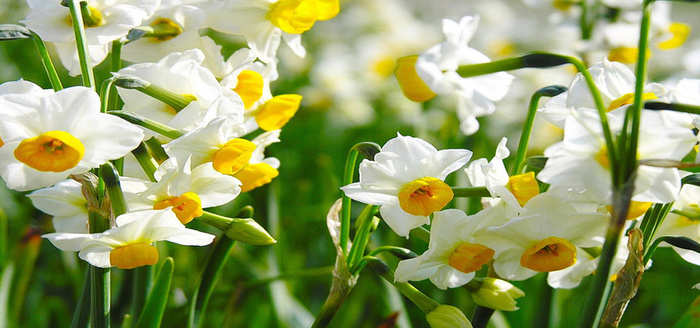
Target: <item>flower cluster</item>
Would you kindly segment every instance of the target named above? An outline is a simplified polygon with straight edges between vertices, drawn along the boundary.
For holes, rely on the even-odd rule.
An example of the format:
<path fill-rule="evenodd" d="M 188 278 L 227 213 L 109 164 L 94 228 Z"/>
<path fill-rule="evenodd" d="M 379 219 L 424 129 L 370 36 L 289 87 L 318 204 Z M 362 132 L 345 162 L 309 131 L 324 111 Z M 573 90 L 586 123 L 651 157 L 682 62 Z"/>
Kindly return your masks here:
<path fill-rule="evenodd" d="M 185 224 L 201 216 L 236 240 L 235 231 L 245 234 L 238 239 L 257 244 L 268 244 L 275 241 L 256 223 L 248 227 L 255 232 L 226 228 L 230 221 L 214 218 L 205 209 L 229 203 L 239 195 L 271 182 L 279 174 L 280 160 L 265 156 L 265 147 L 280 141 L 280 129 L 294 116 L 301 104 L 302 96 L 294 94 L 274 95 L 269 84 L 277 79 L 277 50 L 282 39 L 301 57 L 305 52 L 299 37 L 317 21 L 329 20 L 339 12 L 338 1 L 292 0 L 174 1 L 93 0 L 67 3 L 65 7 L 51 0 L 31 0 L 29 13 L 23 22 L 27 28 L 55 47 L 63 65 L 71 75 L 92 75 L 91 69 L 111 55 L 113 76 L 104 82 L 100 94 L 88 85 L 46 90 L 28 81 L 8 82 L 0 85 L 0 153 L 0 174 L 9 188 L 19 191 L 33 191 L 29 196 L 36 207 L 53 216 L 55 232 L 44 236 L 60 249 L 80 252 L 80 257 L 98 267 L 132 268 L 157 263 L 158 253 L 153 242 L 164 240 L 185 245 L 208 245 L 213 239 L 213 235 L 185 228 Z M 129 212 L 115 210 L 102 215 L 109 227 L 102 231 L 89 219 L 91 208 L 107 196 L 85 192 L 88 187 L 70 179 L 88 181 L 84 177 L 110 161 L 115 161 L 120 175 L 116 184 Z M 226 59 L 222 53 L 222 47 L 200 31 L 211 29 L 245 38 L 247 45 Z M 122 68 L 121 59 L 131 63 Z"/>

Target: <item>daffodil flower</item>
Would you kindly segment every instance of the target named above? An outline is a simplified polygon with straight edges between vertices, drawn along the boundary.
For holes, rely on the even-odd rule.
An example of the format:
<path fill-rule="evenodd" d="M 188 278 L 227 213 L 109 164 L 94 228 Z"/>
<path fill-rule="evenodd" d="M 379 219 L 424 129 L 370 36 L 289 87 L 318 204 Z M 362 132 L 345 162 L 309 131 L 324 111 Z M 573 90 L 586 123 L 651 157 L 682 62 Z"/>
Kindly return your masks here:
<path fill-rule="evenodd" d="M 87 2 L 89 14 L 84 19 L 86 38 L 91 64 L 95 66 L 102 62 L 108 55 L 110 43 L 123 37 L 133 28 L 140 25 L 142 21 L 153 15 L 161 0 L 88 0 Z M 68 10 L 57 1 L 47 0 L 28 0 L 30 11 L 27 17 L 23 22 L 28 28 L 41 36 L 43 40 L 53 42 L 57 50 L 62 63 L 69 71 L 70 75 L 74 76 L 81 73 L 71 16 Z"/>
<path fill-rule="evenodd" d="M 567 118 L 564 138 L 563 142 L 553 145 L 544 152 L 549 158 L 544 168 L 537 176 L 539 180 L 556 186 L 578 188 L 583 188 L 593 202 L 603 205 L 612 204 L 612 186 L 609 161 L 598 114 L 592 110 L 576 110 Z M 688 128 L 681 128 L 674 124 L 666 126 L 659 114 L 645 111 L 642 115 L 637 158 L 641 161 L 647 159 L 657 159 L 680 160 L 688 154 L 697 141 L 697 136 Z M 646 165 L 639 165 L 632 201 L 662 203 L 673 202 L 680 191 L 680 174 L 677 168 L 657 167 Z M 608 114 L 609 124 L 614 134 L 621 130 L 625 108 L 621 108 Z"/>
<path fill-rule="evenodd" d="M 481 269 L 482 265 L 489 263 L 495 254 L 494 250 L 487 246 L 477 243 L 472 239 L 475 231 L 504 223 L 506 220 L 504 215 L 484 214 L 486 212 L 503 211 L 497 208 L 489 208 L 472 216 L 468 216 L 462 211 L 455 209 L 451 209 L 435 212 L 430 237 L 429 250 L 416 258 L 400 261 L 396 270 L 395 275 L 396 281 L 402 282 L 429 279 L 439 288 L 443 289 L 459 287 L 467 283 L 475 276 L 475 272 Z"/>
<path fill-rule="evenodd" d="M 389 140 L 375 156 L 375 161 L 363 160 L 359 167 L 360 181 L 340 188 L 352 199 L 368 204 L 381 205 L 380 212 L 386 223 L 399 235 L 407 237 L 410 230 L 430 222 L 429 216 L 434 212 L 439 211 L 453 199 L 453 193 L 450 187 L 443 181 L 448 174 L 461 168 L 471 157 L 472 152 L 467 150 L 439 150 L 421 139 L 398 134 L 396 138 Z"/>
<path fill-rule="evenodd" d="M 100 113 L 100 98 L 93 90 L 83 87 L 70 87 L 55 93 L 36 90 L 23 93 L 0 95 L 0 107 L 4 108 L 0 116 L 0 137 L 4 144 L 0 149 L 0 174 L 9 188 L 21 191 L 31 190 L 49 186 L 66 178 L 70 175 L 82 173 L 99 166 L 110 160 L 120 158 L 137 146 L 143 137 L 143 131 L 121 119 L 111 115 Z M 28 82 L 7 82 L 13 84 L 25 84 Z"/>
<path fill-rule="evenodd" d="M 331 19 L 339 13 L 339 0 L 238 0 L 236 1 L 220 1 L 209 6 L 203 6 L 208 15 L 208 27 L 226 33 L 241 35 L 245 38 L 249 46 L 263 62 L 275 61 L 277 49 L 283 39 L 297 55 L 303 57 L 306 52 L 301 43 L 301 34 L 310 29 L 316 22 Z"/>
<path fill-rule="evenodd" d="M 598 213 L 577 213 L 574 207 L 568 204 L 560 197 L 545 193 L 534 197 L 524 206 L 524 212 L 501 226 L 488 228 L 481 233 L 475 236 L 475 241 L 489 247 L 495 251 L 494 270 L 499 276 L 509 280 L 523 280 L 533 276 L 539 272 L 550 272 L 565 269 L 575 264 L 579 253 L 583 252 L 582 247 L 594 247 L 601 246 L 603 242 L 603 235 L 608 224 L 609 216 Z"/>
<path fill-rule="evenodd" d="M 79 257 L 94 266 L 105 268 L 116 266 L 121 269 L 130 269 L 146 265 L 153 265 L 157 263 L 159 256 L 158 252 L 153 243 L 159 241 L 166 241 L 189 246 L 202 246 L 210 244 L 215 239 L 213 235 L 186 228 L 171 210 L 152 210 L 123 214 L 116 218 L 116 227 L 99 234 L 53 233 L 44 235 L 53 245 L 62 250 L 72 252 L 79 252 Z"/>
<path fill-rule="evenodd" d="M 443 32 L 447 40 L 430 48 L 418 56 L 405 57 L 399 60 L 396 73 L 403 90 L 409 99 L 416 101 L 425 101 L 431 99 L 439 94 L 453 96 L 457 102 L 457 115 L 460 120 L 460 130 L 467 135 L 473 134 L 480 128 L 476 117 L 488 115 L 495 111 L 494 101 L 498 101 L 504 98 L 514 77 L 508 73 L 502 72 L 480 76 L 464 78 L 457 73 L 458 66 L 490 62 L 490 58 L 467 45 L 476 31 L 479 21 L 479 16 L 465 16 L 458 22 L 447 19 L 443 19 Z"/>
<path fill-rule="evenodd" d="M 214 170 L 211 163 L 202 164 L 192 169 L 189 158 L 180 165 L 174 157 L 163 162 L 154 174 L 157 183 L 124 177 L 121 180 L 130 211 L 171 208 L 183 224 L 189 223 L 193 219 L 202 215 L 204 208 L 217 206 L 225 204 L 237 197 L 240 192 L 240 181 L 234 177 L 222 174 Z"/>
<path fill-rule="evenodd" d="M 204 55 L 198 48 L 180 53 L 170 54 L 156 63 L 146 63 L 136 64 L 125 68 L 114 74 L 118 76 L 125 75 L 136 76 L 153 84 L 192 100 L 188 105 L 179 111 L 168 105 L 139 91 L 119 88 L 118 92 L 124 101 L 124 110 L 132 111 L 177 129 L 191 130 L 200 125 L 205 124 L 217 117 L 231 115 L 240 115 L 243 111 L 243 103 L 240 97 L 232 90 L 221 87 L 218 81 L 210 71 L 202 66 Z"/>

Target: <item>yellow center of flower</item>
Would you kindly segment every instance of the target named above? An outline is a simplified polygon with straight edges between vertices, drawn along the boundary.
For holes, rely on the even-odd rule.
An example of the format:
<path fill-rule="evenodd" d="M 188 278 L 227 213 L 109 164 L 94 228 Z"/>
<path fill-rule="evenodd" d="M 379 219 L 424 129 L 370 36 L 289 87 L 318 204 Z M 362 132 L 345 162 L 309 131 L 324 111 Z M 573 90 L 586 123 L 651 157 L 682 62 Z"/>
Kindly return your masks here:
<path fill-rule="evenodd" d="M 511 191 L 517 200 L 520 206 L 524 206 L 529 200 L 539 194 L 539 186 L 535 178 L 535 173 L 531 171 L 526 173 L 510 177 L 506 187 L 510 191 Z"/>
<path fill-rule="evenodd" d="M 560 270 L 572 266 L 576 261 L 576 248 L 572 243 L 565 239 L 554 237 L 549 237 L 537 243 L 534 247 L 526 249 L 520 260 L 522 266 L 538 272 L 548 272 Z"/>
<path fill-rule="evenodd" d="M 271 182 L 273 178 L 279 175 L 278 171 L 267 163 L 258 163 L 254 164 L 250 164 L 246 165 L 233 176 L 240 180 L 242 184 L 241 188 L 241 192 L 246 192 Z"/>
<path fill-rule="evenodd" d="M 155 246 L 148 243 L 133 243 L 113 249 L 110 253 L 110 264 L 120 269 L 131 269 L 147 265 L 155 265 L 158 261 L 158 252 Z"/>
<path fill-rule="evenodd" d="M 251 158 L 253 152 L 256 148 L 256 145 L 250 141 L 241 138 L 237 138 L 229 141 L 220 148 L 213 156 L 213 168 L 223 174 L 233 174 L 237 172 L 246 165 Z"/>
<path fill-rule="evenodd" d="M 339 11 L 339 0 L 281 0 L 271 5 L 268 18 L 271 23 L 285 32 L 292 34 L 299 34 L 311 29 L 314 24 L 317 20 L 327 20 L 336 16 Z"/>
<path fill-rule="evenodd" d="M 260 99 L 263 93 L 264 82 L 261 74 L 251 70 L 243 70 L 237 77 L 237 82 L 236 87 L 232 90 L 235 92 L 242 98 L 245 108 L 248 109 L 252 107 L 256 101 Z"/>
<path fill-rule="evenodd" d="M 431 177 L 425 177 L 410 182 L 403 186 L 403 188 L 399 191 L 398 196 L 400 207 L 407 213 L 419 216 L 427 216 L 436 211 L 440 210 L 452 200 L 453 196 L 453 192 L 449 186 L 439 179 Z"/>
<path fill-rule="evenodd" d="M 626 47 L 622 46 L 620 47 L 616 47 L 610 50 L 608 57 L 607 55 L 608 60 L 627 64 L 631 64 L 637 62 L 638 53 L 637 48 L 633 47 Z"/>
<path fill-rule="evenodd" d="M 172 206 L 172 211 L 174 212 L 181 223 L 186 224 L 193 220 L 194 218 L 202 215 L 203 211 L 200 199 L 198 195 L 192 192 L 187 192 L 180 196 L 162 200 L 153 205 L 153 210 L 159 210 L 164 209 Z"/>
<path fill-rule="evenodd" d="M 603 146 L 599 152 L 594 157 L 596 162 L 597 162 L 606 169 L 610 169 L 610 162 L 608 154 L 607 147 Z"/>
<path fill-rule="evenodd" d="M 182 27 L 168 18 L 157 18 L 149 25 L 154 28 L 154 33 L 155 35 L 150 38 L 150 40 L 157 43 L 170 40 L 180 35 L 183 31 Z"/>
<path fill-rule="evenodd" d="M 609 112 L 621 107 L 632 104 L 634 101 L 634 93 L 628 93 L 612 101 L 606 110 Z M 643 101 L 649 100 L 658 99 L 656 95 L 651 92 L 641 94 Z"/>
<path fill-rule="evenodd" d="M 255 114 L 255 119 L 261 129 L 268 131 L 276 130 L 282 128 L 295 114 L 299 108 L 302 98 L 302 96 L 294 94 L 277 95 L 266 102 L 258 108 Z"/>
<path fill-rule="evenodd" d="M 0 146 L 1 148 L 4 144 L 3 140 L 2 139 L 1 137 L 0 140 Z"/>
<path fill-rule="evenodd" d="M 388 78 L 393 72 L 395 68 L 395 62 L 394 58 L 386 55 L 380 57 L 375 59 L 372 66 L 372 71 L 383 78 Z"/>
<path fill-rule="evenodd" d="M 83 157 L 85 152 L 83 144 L 76 138 L 67 132 L 59 131 L 50 131 L 35 137 L 23 140 L 14 151 L 14 155 L 16 159 L 34 169 L 45 172 L 62 172 L 72 168 L 76 167 Z"/>
<path fill-rule="evenodd" d="M 478 270 L 492 259 L 495 251 L 485 246 L 479 244 L 465 243 L 459 246 L 450 256 L 448 264 L 455 269 L 464 273 L 470 273 Z"/>
<path fill-rule="evenodd" d="M 83 17 L 83 24 L 85 28 L 97 27 L 105 24 L 103 16 L 99 10 L 91 6 L 87 6 L 87 12 L 83 12 L 82 19 Z M 72 17 L 69 14 L 65 20 L 68 25 L 72 27 L 73 23 Z"/>
<path fill-rule="evenodd" d="M 658 44 L 658 47 L 663 50 L 667 50 L 672 49 L 679 47 L 684 44 L 691 32 L 691 28 L 689 25 L 677 22 L 674 22 L 669 25 L 669 32 L 671 32 L 672 36 L 671 38 Z"/>
<path fill-rule="evenodd" d="M 654 203 L 650 202 L 643 202 L 631 201 L 629 207 L 627 215 L 626 220 L 633 220 L 645 214 L 650 207 Z M 611 204 L 606 207 L 607 211 L 612 214 L 613 208 Z"/>
<path fill-rule="evenodd" d="M 409 99 L 416 102 L 423 102 L 434 98 L 436 95 L 420 77 L 417 72 L 415 66 L 418 56 L 408 56 L 397 59 L 397 63 L 395 73 L 403 94 Z"/>

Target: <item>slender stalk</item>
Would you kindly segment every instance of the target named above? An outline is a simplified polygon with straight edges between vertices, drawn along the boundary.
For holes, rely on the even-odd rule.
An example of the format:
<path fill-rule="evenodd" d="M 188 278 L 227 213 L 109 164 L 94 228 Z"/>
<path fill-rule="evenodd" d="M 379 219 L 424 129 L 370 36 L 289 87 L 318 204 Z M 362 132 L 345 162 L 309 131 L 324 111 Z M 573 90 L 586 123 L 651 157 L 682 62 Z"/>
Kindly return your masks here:
<path fill-rule="evenodd" d="M 31 34 L 32 40 L 33 40 L 41 58 L 43 65 L 51 84 L 54 91 L 59 91 L 63 89 L 62 84 L 57 72 L 56 73 L 55 67 L 46 47 L 43 41 L 40 36 L 32 31 Z"/>
<path fill-rule="evenodd" d="M 348 266 L 350 268 L 350 272 L 354 272 L 361 259 L 364 254 L 370 235 L 370 230 L 372 226 L 372 217 L 378 210 L 380 206 L 372 205 L 367 205 L 358 218 L 359 226 L 352 246 L 349 252 L 347 260 Z"/>
<path fill-rule="evenodd" d="M 379 275 L 395 287 L 405 296 L 410 300 L 424 312 L 427 314 L 435 309 L 439 304 L 421 292 L 409 283 L 401 282 L 395 282 L 394 273 L 386 263 L 379 259 L 374 257 L 367 257 L 367 264 Z"/>
<path fill-rule="evenodd" d="M 487 307 L 481 306 L 476 306 L 473 316 L 471 320 L 472 326 L 475 328 L 485 328 L 489 321 L 495 310 Z"/>
<path fill-rule="evenodd" d="M 101 113 L 107 113 L 109 110 L 109 106 L 111 95 L 112 97 L 111 91 L 114 84 L 114 78 L 110 78 L 103 81 L 100 88 L 101 108 Z"/>
<path fill-rule="evenodd" d="M 157 164 L 153 158 L 148 152 L 148 150 L 144 143 L 142 142 L 131 152 L 136 158 L 142 168 L 146 174 L 152 182 L 156 182 L 154 174 L 157 168 Z"/>
<path fill-rule="evenodd" d="M 528 147 L 531 134 L 534 124 L 535 117 L 537 112 L 539 100 L 543 97 L 553 97 L 566 91 L 568 89 L 563 86 L 549 86 L 538 90 L 534 93 L 529 102 L 528 111 L 519 142 L 513 166 L 511 171 L 511 175 L 516 175 L 521 173 L 525 163 L 524 162 Z"/>
<path fill-rule="evenodd" d="M 90 266 L 85 273 L 85 277 L 83 285 L 72 320 L 71 328 L 80 328 L 87 327 L 90 321 L 91 305 L 90 301 L 91 289 L 90 270 L 91 272 Z"/>
<path fill-rule="evenodd" d="M 631 114 L 626 116 L 626 126 L 628 117 L 631 121 L 630 132 L 623 128 L 621 139 L 619 158 L 615 159 L 612 172 L 613 180 L 613 218 L 608 228 L 599 263 L 591 290 L 580 314 L 577 327 L 590 327 L 596 325 L 606 305 L 604 298 L 610 288 L 609 277 L 612 262 L 620 239 L 624 229 L 624 225 L 630 201 L 634 188 L 634 181 L 637 164 L 637 147 L 642 103 L 642 95 L 644 84 L 644 78 L 646 74 L 646 52 L 651 10 L 650 5 L 651 1 L 645 0 L 643 7 L 643 17 L 640 31 L 634 103 L 628 110 Z M 608 149 L 609 154 L 615 153 Z M 601 113 L 601 119 L 606 116 Z"/>
<path fill-rule="evenodd" d="M 347 257 L 347 248 L 350 232 L 351 210 L 352 200 L 343 193 L 342 198 L 342 205 L 340 217 L 341 219 L 340 230 L 340 246 L 343 251 L 343 255 Z M 344 170 L 343 181 L 344 186 L 351 184 L 354 179 L 354 173 L 359 152 L 355 149 L 351 149 L 347 157 Z"/>
<path fill-rule="evenodd" d="M 147 296 L 151 289 L 153 282 L 153 266 L 148 265 L 136 268 L 133 269 L 134 279 L 132 286 L 132 307 L 131 316 L 133 321 L 137 322 L 146 303 Z"/>
<path fill-rule="evenodd" d="M 133 124 L 141 126 L 169 138 L 174 139 L 178 138 L 185 133 L 181 131 L 156 121 L 152 120 L 133 112 L 118 110 L 111 110 L 106 113 L 117 116 Z"/>
<path fill-rule="evenodd" d="M 490 193 L 486 187 L 451 187 L 455 197 L 476 198 L 488 197 L 492 197 Z"/>
<path fill-rule="evenodd" d="M 95 79 L 90 60 L 88 47 L 86 41 L 87 40 L 86 35 L 83 16 L 84 12 L 88 12 L 87 3 L 77 0 L 67 0 L 73 25 L 74 32 L 80 63 L 83 85 L 87 87 L 95 87 Z"/>
<path fill-rule="evenodd" d="M 151 137 L 145 141 L 146 146 L 147 146 L 150 151 L 150 153 L 156 161 L 156 162 L 161 163 L 166 160 L 168 159 L 168 155 L 165 152 L 160 141 L 154 137 Z"/>

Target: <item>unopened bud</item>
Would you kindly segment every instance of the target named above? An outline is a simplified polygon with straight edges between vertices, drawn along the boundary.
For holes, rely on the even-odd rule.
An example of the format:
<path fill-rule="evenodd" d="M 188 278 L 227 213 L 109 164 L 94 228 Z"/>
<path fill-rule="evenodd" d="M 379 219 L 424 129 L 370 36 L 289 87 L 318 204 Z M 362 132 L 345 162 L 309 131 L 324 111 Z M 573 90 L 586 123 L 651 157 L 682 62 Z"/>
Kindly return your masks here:
<path fill-rule="evenodd" d="M 523 291 L 506 281 L 499 279 L 487 277 L 481 280 L 481 285 L 477 290 L 472 292 L 472 297 L 475 303 L 482 306 L 504 311 L 514 311 L 518 309 L 515 299 L 519 298 L 525 295 Z"/>
<path fill-rule="evenodd" d="M 261 226 L 253 219 L 233 219 L 224 233 L 230 238 L 247 244 L 263 246 L 276 243 L 276 240 Z"/>
<path fill-rule="evenodd" d="M 470 322 L 461 310 L 453 306 L 447 305 L 439 305 L 432 311 L 426 314 L 426 318 L 431 328 L 462 328 L 466 327 L 471 328 L 472 326 Z"/>

